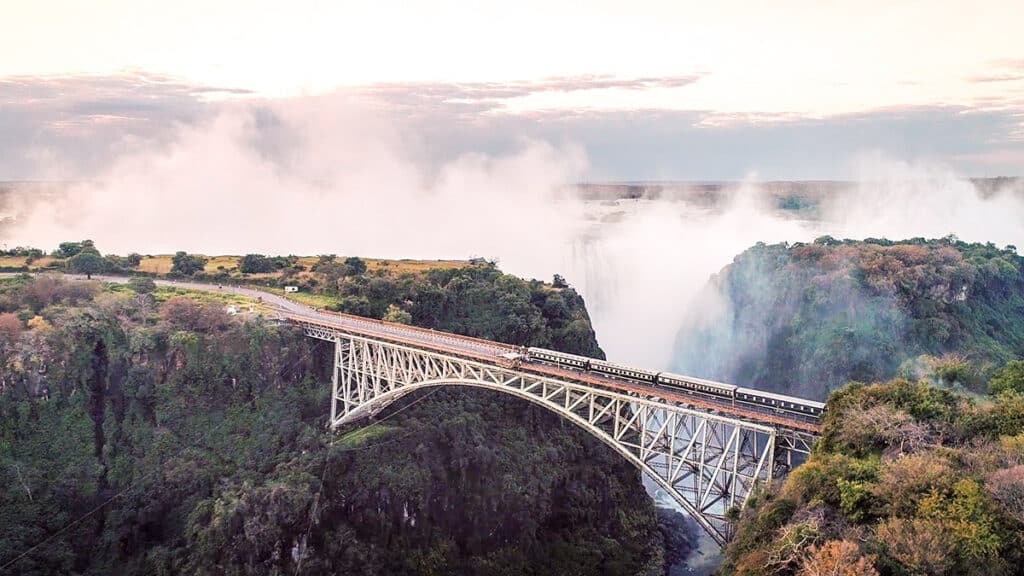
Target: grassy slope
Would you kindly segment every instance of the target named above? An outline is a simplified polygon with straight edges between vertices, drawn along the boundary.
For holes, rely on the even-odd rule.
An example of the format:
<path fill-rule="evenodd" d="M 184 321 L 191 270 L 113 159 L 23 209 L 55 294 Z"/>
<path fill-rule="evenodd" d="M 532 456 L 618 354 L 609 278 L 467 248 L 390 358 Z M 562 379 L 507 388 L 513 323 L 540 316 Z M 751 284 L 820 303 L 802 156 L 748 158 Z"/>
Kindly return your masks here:
<path fill-rule="evenodd" d="M 451 269 L 465 266 L 469 262 L 458 260 L 420 260 L 406 259 L 396 260 L 363 258 L 370 272 L 381 269 L 397 274 L 408 273 L 420 273 L 433 269 Z M 18 268 L 25 267 L 34 271 L 42 270 L 60 260 L 47 256 L 37 259 L 30 263 L 26 262 L 27 258 L 20 256 L 0 256 L 0 267 Z M 167 274 L 172 268 L 172 255 L 160 255 L 144 256 L 135 271 L 156 274 Z M 222 267 L 229 272 L 236 271 L 241 256 L 233 255 L 217 255 L 215 256 L 205 256 L 208 260 L 204 268 L 204 272 L 215 273 Z M 299 257 L 298 263 L 309 270 L 319 259 L 314 256 Z M 282 273 L 276 272 L 269 274 L 249 275 L 253 277 L 278 277 Z"/>

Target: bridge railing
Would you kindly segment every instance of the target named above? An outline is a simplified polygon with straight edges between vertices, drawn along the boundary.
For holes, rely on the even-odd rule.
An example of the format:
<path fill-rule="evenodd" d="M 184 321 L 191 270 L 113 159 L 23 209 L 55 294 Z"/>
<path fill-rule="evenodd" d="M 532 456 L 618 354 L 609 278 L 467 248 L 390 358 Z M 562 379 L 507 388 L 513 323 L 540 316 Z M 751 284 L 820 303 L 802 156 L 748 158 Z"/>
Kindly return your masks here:
<path fill-rule="evenodd" d="M 482 346 L 513 352 L 520 348 L 512 345 L 476 337 L 462 335 L 404 324 L 386 321 L 374 318 L 365 317 L 328 310 L 317 310 L 317 313 L 345 319 L 354 322 L 363 322 L 387 327 L 391 329 L 421 334 L 436 339 L 444 339 L 472 343 Z"/>

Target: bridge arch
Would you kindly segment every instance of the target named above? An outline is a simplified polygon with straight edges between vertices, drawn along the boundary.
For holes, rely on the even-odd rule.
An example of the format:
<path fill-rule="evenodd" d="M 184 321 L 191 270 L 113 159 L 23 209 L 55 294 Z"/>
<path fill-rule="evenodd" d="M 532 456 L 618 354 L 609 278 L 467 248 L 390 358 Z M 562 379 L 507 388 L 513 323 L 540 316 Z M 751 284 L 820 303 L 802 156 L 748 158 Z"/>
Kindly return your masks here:
<path fill-rule="evenodd" d="M 570 421 L 601 441 L 656 482 L 667 493 L 716 540 L 719 533 L 719 527 L 705 520 L 701 512 L 687 500 L 676 495 L 674 487 L 645 461 L 618 442 L 606 431 L 574 412 L 558 404 L 545 400 L 538 396 L 515 389 L 479 380 L 455 379 L 442 379 L 438 380 L 427 380 L 407 385 L 375 397 L 373 401 L 365 404 L 349 413 L 350 418 L 346 418 L 336 425 L 353 422 L 377 413 L 404 396 L 425 388 L 455 386 L 485 389 L 511 395 L 542 407 Z"/>
<path fill-rule="evenodd" d="M 767 482 L 784 472 L 792 452 L 806 450 L 809 445 L 798 446 L 775 428 L 703 410 L 651 394 L 608 389 L 584 382 L 561 379 L 478 360 L 310 324 L 304 328 L 307 334 L 334 343 L 330 427 L 335 427 L 373 415 L 397 399 L 419 389 L 440 386 L 464 386 L 490 389 L 516 396 L 546 408 L 586 430 L 650 476 L 721 545 L 731 536 L 731 526 L 725 515 L 730 508 L 743 506 L 756 484 Z"/>

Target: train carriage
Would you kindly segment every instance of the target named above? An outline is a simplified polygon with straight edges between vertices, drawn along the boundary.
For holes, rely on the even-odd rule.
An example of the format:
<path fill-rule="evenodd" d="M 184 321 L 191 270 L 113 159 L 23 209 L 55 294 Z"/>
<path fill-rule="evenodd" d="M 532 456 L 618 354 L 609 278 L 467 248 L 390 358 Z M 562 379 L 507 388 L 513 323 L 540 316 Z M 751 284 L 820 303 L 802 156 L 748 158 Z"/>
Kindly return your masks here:
<path fill-rule="evenodd" d="M 824 403 L 796 398 L 760 390 L 745 388 L 737 388 L 736 393 L 737 401 L 768 407 L 781 411 L 818 417 L 822 415 L 825 407 Z"/>
<path fill-rule="evenodd" d="M 658 372 L 634 368 L 628 366 L 581 356 L 532 347 L 527 349 L 528 359 L 581 370 L 588 370 L 615 378 L 675 389 L 691 394 L 711 397 L 764 412 L 783 412 L 797 417 L 802 420 L 818 421 L 823 413 L 826 406 L 822 403 L 759 390 L 744 388 L 729 384 L 664 372 Z"/>
<path fill-rule="evenodd" d="M 697 378 L 688 377 L 666 372 L 661 372 L 657 378 L 657 383 L 666 387 L 675 388 L 722 398 L 732 399 L 737 388 L 735 385 L 726 384 Z"/>
<path fill-rule="evenodd" d="M 634 368 L 610 362 L 597 360 L 590 360 L 590 370 L 619 378 L 641 381 L 645 383 L 653 383 L 657 376 L 657 372 Z"/>
<path fill-rule="evenodd" d="M 527 349 L 528 358 L 583 370 L 589 369 L 591 359 L 586 357 L 558 352 L 541 348 L 532 347 Z"/>

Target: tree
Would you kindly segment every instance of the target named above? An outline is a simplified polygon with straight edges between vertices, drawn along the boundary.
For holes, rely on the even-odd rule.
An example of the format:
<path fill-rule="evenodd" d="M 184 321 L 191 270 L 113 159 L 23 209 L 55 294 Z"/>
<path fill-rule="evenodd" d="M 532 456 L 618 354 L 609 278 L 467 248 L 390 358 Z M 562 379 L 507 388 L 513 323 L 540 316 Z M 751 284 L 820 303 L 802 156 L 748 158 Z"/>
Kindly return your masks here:
<path fill-rule="evenodd" d="M 990 381 L 989 388 L 989 393 L 995 396 L 1008 391 L 1013 391 L 1024 394 L 1024 360 L 1017 360 L 1008 363 L 994 374 Z"/>
<path fill-rule="evenodd" d="M 187 276 L 192 276 L 197 272 L 202 271 L 208 259 L 198 255 L 190 255 L 183 251 L 178 251 L 172 258 L 172 267 L 171 272 Z"/>
<path fill-rule="evenodd" d="M 554 274 L 552 284 L 554 288 L 564 289 L 569 287 L 564 277 L 558 274 Z"/>
<path fill-rule="evenodd" d="M 318 256 L 318 261 L 312 266 L 311 271 L 315 272 L 318 271 L 321 266 L 325 266 L 330 265 L 334 263 L 336 259 L 336 254 L 327 254 Z"/>
<path fill-rule="evenodd" d="M 81 274 L 86 274 L 87 278 L 91 279 L 91 275 L 102 272 L 106 267 L 107 262 L 99 253 L 94 250 L 83 250 L 68 260 L 69 267 L 72 271 Z"/>
<path fill-rule="evenodd" d="M 344 263 L 347 268 L 347 276 L 358 276 L 364 274 L 367 269 L 367 265 L 361 258 L 352 256 L 345 259 Z"/>
<path fill-rule="evenodd" d="M 240 259 L 239 264 L 239 271 L 244 274 L 273 272 L 275 268 L 273 260 L 261 254 L 247 254 Z"/>
<path fill-rule="evenodd" d="M 54 251 L 54 256 L 60 258 L 70 258 L 76 255 L 85 249 L 91 248 L 95 250 L 94 244 L 92 240 L 85 240 L 78 242 L 66 242 L 60 243 L 58 249 Z"/>
<path fill-rule="evenodd" d="M 405 324 L 412 324 L 412 317 L 410 313 L 393 304 L 390 304 L 383 318 L 384 321 Z"/>

